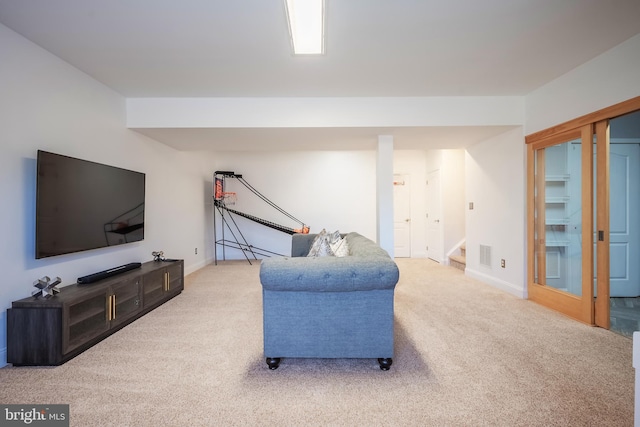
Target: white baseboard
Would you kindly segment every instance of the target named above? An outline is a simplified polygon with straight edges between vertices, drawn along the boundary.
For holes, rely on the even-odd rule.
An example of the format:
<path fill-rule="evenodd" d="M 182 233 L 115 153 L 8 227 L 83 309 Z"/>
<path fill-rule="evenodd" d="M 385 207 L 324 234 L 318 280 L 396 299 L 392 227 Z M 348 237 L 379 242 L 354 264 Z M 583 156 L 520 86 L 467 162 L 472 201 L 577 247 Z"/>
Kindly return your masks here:
<path fill-rule="evenodd" d="M 200 269 L 213 262 L 213 258 L 209 260 L 204 260 L 194 264 L 192 264 L 188 266 L 185 265 L 184 271 L 184 275 L 186 276 Z"/>
<path fill-rule="evenodd" d="M 523 299 L 527 299 L 527 293 L 526 289 L 508 282 L 506 282 L 478 271 L 477 270 L 473 270 L 467 267 L 465 270 L 465 274 L 470 277 L 511 294 L 515 296 Z"/>

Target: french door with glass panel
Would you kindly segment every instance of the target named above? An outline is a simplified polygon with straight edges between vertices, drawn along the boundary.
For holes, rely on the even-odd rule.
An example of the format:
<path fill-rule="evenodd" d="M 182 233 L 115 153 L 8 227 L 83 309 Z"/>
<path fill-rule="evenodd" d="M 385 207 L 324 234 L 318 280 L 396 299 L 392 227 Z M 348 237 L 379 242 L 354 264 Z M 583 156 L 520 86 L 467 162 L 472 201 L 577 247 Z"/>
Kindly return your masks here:
<path fill-rule="evenodd" d="M 593 149 L 593 128 L 591 124 L 542 139 L 528 145 L 528 240 L 531 244 L 528 271 L 528 293 L 530 299 L 586 323 L 594 324 L 593 251 Z"/>
<path fill-rule="evenodd" d="M 633 285 L 622 281 L 633 273 L 640 278 L 640 272 L 634 273 L 638 258 L 636 250 L 632 256 L 629 248 L 640 246 L 640 230 L 636 230 L 633 216 L 637 208 L 638 170 L 630 167 L 640 163 L 640 153 L 628 153 L 625 147 L 612 147 L 610 136 L 610 121 L 632 112 L 640 111 L 640 96 L 534 134 L 527 136 L 527 239 L 528 245 L 527 278 L 529 299 L 586 323 L 609 328 L 610 296 L 636 294 L 640 291 L 626 292 L 623 287 Z M 626 129 L 636 129 L 627 121 Z"/>

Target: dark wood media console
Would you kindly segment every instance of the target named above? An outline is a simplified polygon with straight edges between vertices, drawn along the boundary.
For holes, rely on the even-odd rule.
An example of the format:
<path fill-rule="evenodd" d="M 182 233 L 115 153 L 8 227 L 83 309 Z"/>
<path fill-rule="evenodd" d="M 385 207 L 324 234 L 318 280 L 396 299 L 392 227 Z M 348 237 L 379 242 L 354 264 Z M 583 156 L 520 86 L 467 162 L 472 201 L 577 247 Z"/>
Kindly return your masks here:
<path fill-rule="evenodd" d="M 118 330 L 179 294 L 184 288 L 184 260 L 167 262 L 153 261 L 142 264 L 140 268 L 89 284 L 83 285 L 76 284 L 59 288 L 60 292 L 55 296 L 47 299 L 30 297 L 12 302 L 12 308 L 7 310 L 7 362 L 16 365 L 60 365 L 84 351 Z"/>

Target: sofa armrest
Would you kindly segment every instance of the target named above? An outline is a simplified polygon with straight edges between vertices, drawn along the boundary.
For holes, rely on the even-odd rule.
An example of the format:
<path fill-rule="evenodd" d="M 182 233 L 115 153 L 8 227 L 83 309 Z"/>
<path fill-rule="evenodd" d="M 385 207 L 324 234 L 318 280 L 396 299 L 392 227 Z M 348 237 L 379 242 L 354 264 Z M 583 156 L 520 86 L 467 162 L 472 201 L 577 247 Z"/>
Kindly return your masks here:
<path fill-rule="evenodd" d="M 387 257 L 353 257 L 349 256 L 340 258 L 332 257 L 288 257 L 270 258 L 262 260 L 260 270 L 260 280 L 264 290 L 281 291 L 341 292 L 389 289 L 394 289 L 399 279 L 399 271 L 395 262 Z"/>

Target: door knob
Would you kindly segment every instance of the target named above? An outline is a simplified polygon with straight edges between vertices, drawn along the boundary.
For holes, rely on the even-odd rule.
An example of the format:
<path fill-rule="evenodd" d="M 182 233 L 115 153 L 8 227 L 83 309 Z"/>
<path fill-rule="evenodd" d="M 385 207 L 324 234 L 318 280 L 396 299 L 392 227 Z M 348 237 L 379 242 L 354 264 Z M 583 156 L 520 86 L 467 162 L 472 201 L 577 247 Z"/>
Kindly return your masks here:
<path fill-rule="evenodd" d="M 411 220 L 409 219 L 405 219 L 405 222 L 409 223 Z"/>

